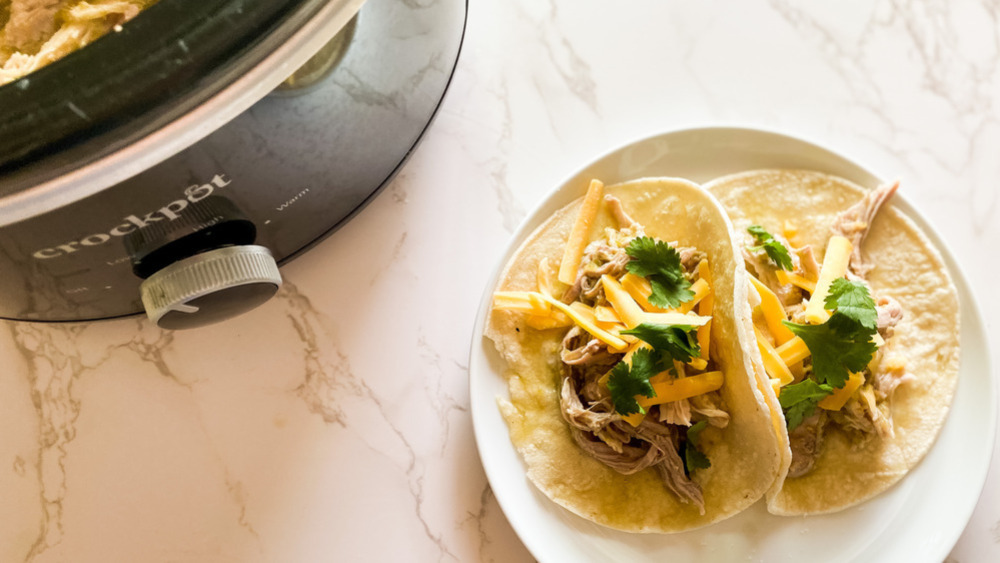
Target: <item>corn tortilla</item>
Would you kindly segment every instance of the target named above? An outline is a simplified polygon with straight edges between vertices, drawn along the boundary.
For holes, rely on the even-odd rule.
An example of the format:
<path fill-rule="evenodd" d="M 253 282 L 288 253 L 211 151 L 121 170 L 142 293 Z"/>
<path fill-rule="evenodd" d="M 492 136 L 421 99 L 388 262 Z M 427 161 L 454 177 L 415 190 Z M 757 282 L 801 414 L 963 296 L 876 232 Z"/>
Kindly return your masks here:
<path fill-rule="evenodd" d="M 783 515 L 814 514 L 841 510 L 872 498 L 899 481 L 927 454 L 944 424 L 957 386 L 959 367 L 959 304 L 957 291 L 937 250 L 912 221 L 893 207 L 889 201 L 876 216 L 861 249 L 875 268 L 866 276 L 875 294 L 896 298 L 903 308 L 904 315 L 884 349 L 885 356 L 902 356 L 916 380 L 901 385 L 891 397 L 895 436 L 871 441 L 863 447 L 852 445 L 845 434 L 833 425 L 827 427 L 825 440 L 813 470 L 800 478 L 783 479 L 783 486 L 769 497 L 769 511 Z M 780 226 L 787 220 L 797 225 L 799 242 L 820 251 L 825 248 L 834 220 L 840 213 L 861 199 L 867 190 L 844 179 L 811 171 L 761 170 L 732 175 L 712 181 L 704 186 L 720 200 L 739 233 L 752 224 Z M 752 349 L 755 365 L 760 361 L 759 353 Z"/>
<path fill-rule="evenodd" d="M 706 512 L 702 516 L 694 505 L 683 504 L 669 492 L 652 467 L 630 476 L 617 473 L 579 449 L 559 411 L 560 343 L 567 329 L 535 330 L 525 324 L 523 315 L 498 309 L 487 318 L 486 333 L 506 362 L 509 397 L 497 400 L 512 440 L 525 463 L 528 479 L 553 501 L 580 516 L 607 527 L 633 532 L 674 532 L 700 527 L 736 514 L 762 497 L 788 465 L 787 447 L 774 427 L 781 424 L 762 389 L 769 387 L 753 368 L 749 351 L 754 343 L 746 277 L 731 226 L 717 202 L 698 186 L 685 180 L 663 178 L 638 180 L 607 187 L 606 193 L 619 198 L 628 214 L 644 226 L 647 235 L 684 246 L 693 246 L 707 254 L 715 286 L 714 319 L 711 326 L 711 355 L 726 377 L 720 393 L 732 420 L 725 429 L 708 428 L 701 434 L 703 447 L 712 467 L 694 472 L 693 479 L 703 488 Z M 543 258 L 557 264 L 582 201 L 578 200 L 559 211 L 529 236 L 503 270 L 496 291 L 535 290 L 537 265 Z M 619 226 L 604 205 L 591 232 L 591 241 L 602 236 L 603 228 Z"/>

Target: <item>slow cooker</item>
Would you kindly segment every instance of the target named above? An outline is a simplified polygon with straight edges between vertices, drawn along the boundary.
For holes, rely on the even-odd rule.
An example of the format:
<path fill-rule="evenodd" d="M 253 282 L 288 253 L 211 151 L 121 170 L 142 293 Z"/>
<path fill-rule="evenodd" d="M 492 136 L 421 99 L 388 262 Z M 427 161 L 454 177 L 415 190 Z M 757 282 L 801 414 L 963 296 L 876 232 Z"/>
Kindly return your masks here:
<path fill-rule="evenodd" d="M 281 284 L 279 266 L 316 243 L 358 212 L 397 172 L 432 120 L 453 74 L 464 35 L 467 6 L 465 0 L 297 0 L 162 0 L 114 32 L 59 61 L 0 88 L 0 318 L 33 321 L 77 321 L 118 317 L 143 312 L 164 328 L 189 328 L 228 318 L 268 300 Z"/>

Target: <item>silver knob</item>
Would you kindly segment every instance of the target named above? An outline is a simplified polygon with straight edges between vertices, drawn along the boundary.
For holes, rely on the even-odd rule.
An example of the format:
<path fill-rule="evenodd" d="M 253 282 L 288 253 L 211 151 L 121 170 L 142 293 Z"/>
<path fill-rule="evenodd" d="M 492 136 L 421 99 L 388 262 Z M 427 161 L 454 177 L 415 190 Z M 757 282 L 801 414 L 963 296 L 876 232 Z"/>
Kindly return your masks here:
<path fill-rule="evenodd" d="M 174 263 L 156 272 L 143 282 L 140 289 L 142 301 L 149 319 L 162 328 L 173 329 L 193 328 L 227 319 L 253 309 L 274 295 L 282 283 L 276 262 L 267 247 L 254 245 L 225 247 L 201 253 Z"/>

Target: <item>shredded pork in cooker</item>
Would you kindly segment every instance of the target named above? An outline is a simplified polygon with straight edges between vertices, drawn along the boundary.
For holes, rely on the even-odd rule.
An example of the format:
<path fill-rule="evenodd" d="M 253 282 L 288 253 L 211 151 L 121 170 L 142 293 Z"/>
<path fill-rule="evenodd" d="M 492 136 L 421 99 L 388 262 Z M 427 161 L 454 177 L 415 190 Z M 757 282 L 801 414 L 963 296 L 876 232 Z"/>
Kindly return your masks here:
<path fill-rule="evenodd" d="M 666 487 L 682 502 L 693 504 L 704 514 L 704 498 L 700 487 L 687 473 L 681 456 L 687 428 L 703 419 L 716 428 L 726 427 L 730 419 L 718 390 L 679 401 L 652 406 L 638 426 L 633 426 L 616 413 L 607 388 L 599 382 L 625 355 L 610 351 L 605 343 L 574 325 L 564 337 L 560 354 L 563 370 L 560 404 L 562 415 L 569 425 L 575 442 L 591 456 L 622 474 L 632 474 L 647 468 L 654 468 Z M 580 301 L 592 306 L 606 303 L 600 279 L 605 274 L 616 278 L 624 274 L 629 257 L 622 242 L 642 235 L 642 227 L 624 213 L 618 200 L 609 196 L 605 200 L 622 227 L 608 239 L 592 242 L 586 248 L 575 281 L 563 297 L 564 302 Z M 705 255 L 693 248 L 678 247 L 672 244 L 680 255 L 682 266 L 688 278 L 696 278 L 695 270 Z"/>
<path fill-rule="evenodd" d="M 92 1 L 68 0 L 0 0 L 0 85 L 13 81 L 58 59 L 90 43 L 135 16 L 143 9 L 153 4 L 157 0 L 96 0 Z"/>
<path fill-rule="evenodd" d="M 792 457 L 788 477 L 797 477 L 807 474 L 812 468 L 821 449 L 827 425 L 833 424 L 848 433 L 855 445 L 860 446 L 874 438 L 892 437 L 891 396 L 899 385 L 912 380 L 913 376 L 905 372 L 905 365 L 897 359 L 884 359 L 882 347 L 873 363 L 874 371 L 866 374 L 866 381 L 838 412 L 818 409 L 814 415 L 805 419 L 789 435 Z M 839 214 L 831 228 L 832 234 L 843 236 L 852 242 L 853 248 L 848 267 L 847 278 L 863 282 L 875 265 L 867 261 L 861 251 L 861 246 L 880 208 L 898 190 L 898 183 L 883 185 L 868 193 L 857 203 Z M 777 267 L 760 252 L 755 253 L 744 249 L 744 256 L 747 267 L 753 273 L 778 296 L 793 322 L 803 323 L 802 290 L 790 284 L 780 284 L 775 274 Z M 898 301 L 888 296 L 872 294 L 876 307 L 878 335 L 887 341 L 892 337 L 894 327 L 903 319 L 904 313 Z M 791 250 L 794 273 L 814 280 L 817 276 L 819 267 L 808 245 L 796 249 L 783 238 L 779 241 Z"/>

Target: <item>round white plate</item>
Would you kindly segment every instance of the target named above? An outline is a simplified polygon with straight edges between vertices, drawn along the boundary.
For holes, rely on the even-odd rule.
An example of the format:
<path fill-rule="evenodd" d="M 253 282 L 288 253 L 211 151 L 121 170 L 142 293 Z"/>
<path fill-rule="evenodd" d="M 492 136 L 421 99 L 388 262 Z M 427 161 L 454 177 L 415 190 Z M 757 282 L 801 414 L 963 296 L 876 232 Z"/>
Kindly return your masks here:
<path fill-rule="evenodd" d="M 759 168 L 806 168 L 839 175 L 871 188 L 879 182 L 872 173 L 841 156 L 807 142 L 771 132 L 736 128 L 704 128 L 678 131 L 647 138 L 614 151 L 594 161 L 549 195 L 521 225 L 501 258 L 480 303 L 470 358 L 470 394 L 475 435 L 486 474 L 505 515 L 530 552 L 540 561 L 791 561 L 943 561 L 961 534 L 977 503 L 989 466 L 996 422 L 995 393 L 983 321 L 967 282 L 944 243 L 924 218 L 897 193 L 891 203 L 915 221 L 941 252 L 958 290 L 961 303 L 961 372 L 953 408 L 935 446 L 904 480 L 873 500 L 836 514 L 804 517 L 779 517 L 768 514 L 761 501 L 731 519 L 697 530 L 673 535 L 631 534 L 607 529 L 585 520 L 552 503 L 527 480 L 523 463 L 510 441 L 507 428 L 497 408 L 497 398 L 508 396 L 503 374 L 504 364 L 482 332 L 497 274 L 524 238 L 553 212 L 581 195 L 589 178 L 599 178 L 607 184 L 648 176 L 680 176 L 700 183 L 730 173 Z"/>

